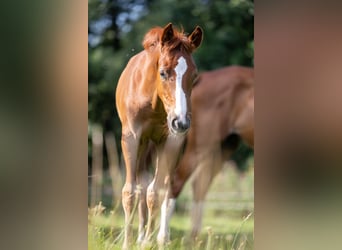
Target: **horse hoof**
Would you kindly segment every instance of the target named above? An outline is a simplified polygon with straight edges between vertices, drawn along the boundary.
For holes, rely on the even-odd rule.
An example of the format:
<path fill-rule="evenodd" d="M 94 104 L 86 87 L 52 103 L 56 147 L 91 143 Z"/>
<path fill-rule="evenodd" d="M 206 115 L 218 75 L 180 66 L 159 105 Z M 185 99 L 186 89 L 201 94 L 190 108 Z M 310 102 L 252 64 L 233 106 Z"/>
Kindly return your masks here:
<path fill-rule="evenodd" d="M 145 240 L 142 241 L 141 245 L 140 245 L 142 250 L 152 249 L 153 246 L 151 241 L 145 239 Z"/>
<path fill-rule="evenodd" d="M 122 250 L 129 250 L 130 249 L 129 245 L 124 243 L 122 247 Z"/>
<path fill-rule="evenodd" d="M 158 235 L 157 239 L 158 245 L 165 245 L 165 244 L 167 241 L 165 237 L 164 236 L 160 236 Z"/>
<path fill-rule="evenodd" d="M 139 234 L 138 238 L 137 239 L 137 243 L 136 241 L 137 245 L 139 245 L 140 247 L 140 244 L 141 246 L 144 240 L 144 234 Z"/>

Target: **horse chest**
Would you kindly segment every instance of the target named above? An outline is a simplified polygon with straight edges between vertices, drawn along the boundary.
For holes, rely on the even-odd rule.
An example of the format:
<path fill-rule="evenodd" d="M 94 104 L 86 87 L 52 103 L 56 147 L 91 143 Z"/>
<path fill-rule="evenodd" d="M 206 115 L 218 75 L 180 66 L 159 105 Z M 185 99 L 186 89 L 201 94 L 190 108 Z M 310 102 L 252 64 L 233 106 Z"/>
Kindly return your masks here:
<path fill-rule="evenodd" d="M 167 126 L 166 124 L 166 120 L 161 119 L 157 119 L 152 117 L 147 119 L 142 122 L 142 136 L 149 139 L 158 144 L 162 142 L 167 138 L 168 132 Z"/>
<path fill-rule="evenodd" d="M 146 103 L 140 106 L 140 110 L 136 114 L 132 120 L 135 125 L 136 131 L 141 131 L 141 136 L 144 138 L 148 138 L 156 142 L 160 141 L 167 137 L 168 133 L 166 113 L 163 107 L 159 105 L 153 109 L 150 103 Z"/>

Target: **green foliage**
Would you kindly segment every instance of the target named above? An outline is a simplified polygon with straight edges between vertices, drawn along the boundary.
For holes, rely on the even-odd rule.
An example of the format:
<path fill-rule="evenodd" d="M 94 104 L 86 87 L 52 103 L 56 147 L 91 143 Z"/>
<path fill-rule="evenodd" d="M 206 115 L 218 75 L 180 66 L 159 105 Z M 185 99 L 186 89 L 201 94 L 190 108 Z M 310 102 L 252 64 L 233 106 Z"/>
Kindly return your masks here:
<path fill-rule="evenodd" d="M 90 124 L 100 124 L 107 131 L 114 131 L 119 144 L 121 126 L 115 108 L 115 89 L 120 75 L 130 57 L 142 50 L 141 43 L 145 33 L 153 26 L 163 26 L 170 22 L 189 33 L 193 30 L 196 25 L 200 25 L 204 31 L 204 39 L 200 48 L 195 52 L 194 57 L 199 70 L 204 71 L 235 64 L 249 66 L 253 65 L 254 44 L 253 40 L 254 32 L 254 2 L 249 0 L 186 0 L 106 0 L 88 0 L 89 10 L 88 41 L 89 47 L 89 90 L 88 103 L 89 111 L 88 115 Z"/>
<path fill-rule="evenodd" d="M 236 150 L 231 157 L 231 161 L 232 159 L 237 165 L 239 171 L 244 172 L 248 170 L 249 166 L 248 161 L 254 154 L 253 150 L 245 144 L 246 143 L 241 142 Z"/>

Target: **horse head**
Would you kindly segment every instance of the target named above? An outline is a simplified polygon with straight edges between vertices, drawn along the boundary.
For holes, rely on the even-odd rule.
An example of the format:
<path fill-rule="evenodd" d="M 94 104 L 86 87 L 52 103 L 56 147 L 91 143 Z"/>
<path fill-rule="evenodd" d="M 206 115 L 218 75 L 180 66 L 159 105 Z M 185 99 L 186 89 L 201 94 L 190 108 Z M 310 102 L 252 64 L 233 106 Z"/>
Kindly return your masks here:
<path fill-rule="evenodd" d="M 191 114 L 191 100 L 190 100 L 193 83 L 197 75 L 197 68 L 192 57 L 192 53 L 200 46 L 203 36 L 203 31 L 198 25 L 191 34 L 187 36 L 173 28 L 172 24 L 170 23 L 162 29 L 158 48 L 160 53 L 157 67 L 158 71 L 157 76 L 157 91 L 159 97 L 163 103 L 167 116 L 167 124 L 170 132 L 175 135 L 180 134 L 184 134 L 190 128 Z"/>

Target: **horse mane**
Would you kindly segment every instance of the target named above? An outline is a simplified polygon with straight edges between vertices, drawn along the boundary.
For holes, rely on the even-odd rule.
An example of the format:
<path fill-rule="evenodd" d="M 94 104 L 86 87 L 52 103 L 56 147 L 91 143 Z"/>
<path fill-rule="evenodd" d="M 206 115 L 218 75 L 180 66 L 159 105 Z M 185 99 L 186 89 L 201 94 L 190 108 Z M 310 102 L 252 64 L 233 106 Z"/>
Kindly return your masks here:
<path fill-rule="evenodd" d="M 192 47 L 189 40 L 187 36 L 184 32 L 183 29 L 179 31 L 173 27 L 173 31 L 174 35 L 172 39 L 166 43 L 163 49 L 166 49 L 170 51 L 177 50 L 183 51 L 189 53 L 193 52 L 192 51 Z M 163 28 L 159 27 L 157 27 L 150 29 L 146 34 L 142 44 L 145 50 L 154 50 L 161 41 L 161 37 L 163 32 Z"/>

